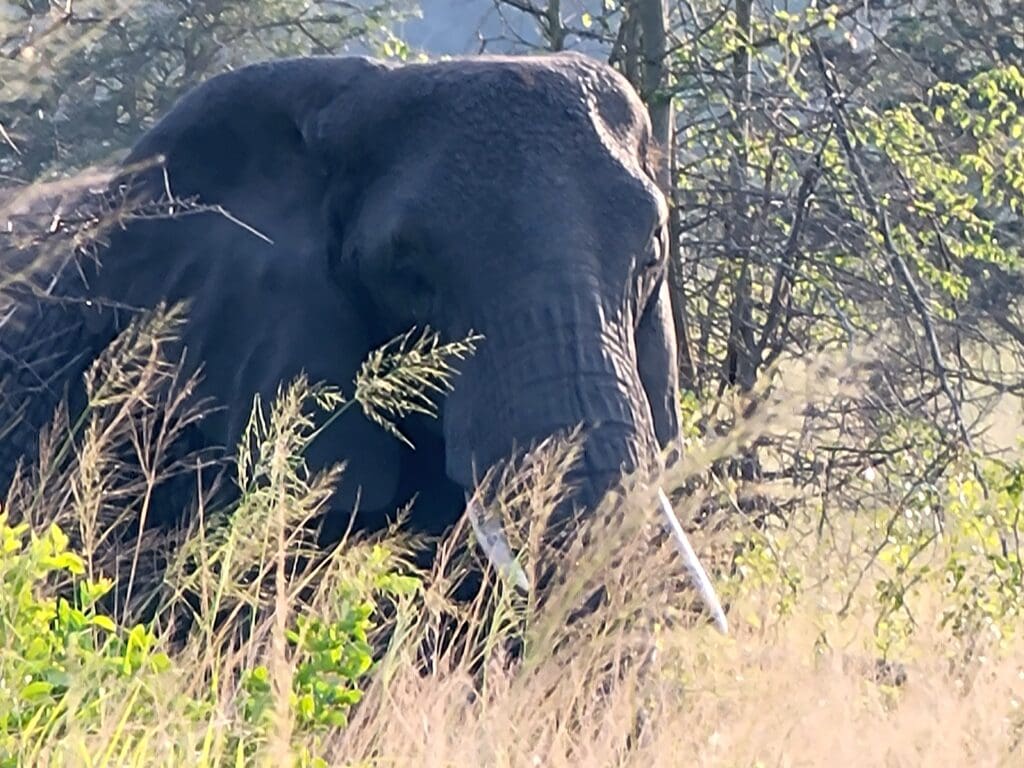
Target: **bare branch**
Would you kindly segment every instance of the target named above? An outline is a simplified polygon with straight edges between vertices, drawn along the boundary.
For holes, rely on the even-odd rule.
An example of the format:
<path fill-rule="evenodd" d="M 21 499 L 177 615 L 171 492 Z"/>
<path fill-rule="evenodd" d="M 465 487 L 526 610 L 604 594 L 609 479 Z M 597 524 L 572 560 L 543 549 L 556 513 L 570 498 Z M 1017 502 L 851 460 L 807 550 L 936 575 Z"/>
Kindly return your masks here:
<path fill-rule="evenodd" d="M 973 450 L 973 442 L 962 415 L 961 405 L 950 384 L 947 365 L 944 361 L 929 310 L 904 259 L 899 253 L 893 241 L 887 215 L 875 197 L 855 150 L 845 115 L 842 97 L 820 45 L 815 39 L 811 44 L 819 67 L 833 115 L 835 128 L 854 179 L 858 195 L 875 220 L 894 276 L 906 289 L 924 331 L 926 343 L 941 387 L 950 404 L 962 440 L 969 449 Z"/>

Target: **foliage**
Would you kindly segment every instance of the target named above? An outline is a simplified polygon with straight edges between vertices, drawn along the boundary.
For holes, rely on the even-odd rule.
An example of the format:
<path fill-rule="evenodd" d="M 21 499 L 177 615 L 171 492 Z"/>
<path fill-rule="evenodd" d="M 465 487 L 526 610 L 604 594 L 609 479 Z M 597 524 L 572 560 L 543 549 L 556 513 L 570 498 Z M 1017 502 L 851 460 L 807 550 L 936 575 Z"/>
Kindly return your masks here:
<path fill-rule="evenodd" d="M 65 738 L 70 729 L 87 732 L 102 728 L 112 696 L 130 695 L 130 718 L 136 727 L 152 727 L 166 703 L 160 691 L 175 687 L 171 656 L 159 649 L 166 643 L 144 624 L 122 629 L 96 606 L 112 587 L 110 580 L 95 582 L 84 577 L 84 559 L 68 549 L 69 540 L 57 525 L 38 535 L 24 524 L 12 526 L 4 516 L 0 521 L 3 557 L 0 563 L 0 641 L 4 650 L 0 663 L 4 697 L 0 709 L 0 735 L 4 764 L 15 765 L 34 750 L 44 749 L 48 740 Z M 295 668 L 288 700 L 299 731 L 344 726 L 349 708 L 361 699 L 360 686 L 373 666 L 368 638 L 375 610 L 371 594 L 413 594 L 418 582 L 394 575 L 388 554 L 378 546 L 359 577 L 342 589 L 339 618 L 329 621 L 300 613 L 288 633 Z M 252 754 L 273 726 L 273 690 L 266 665 L 241 670 L 237 728 L 245 737 L 245 753 Z M 216 702 L 208 697 L 216 692 L 208 689 L 202 697 L 176 703 L 195 717 L 209 717 Z M 73 598 L 53 593 L 58 582 Z"/>
<path fill-rule="evenodd" d="M 419 581 L 412 577 L 400 575 L 391 570 L 391 558 L 382 546 L 372 548 L 366 567 L 361 569 L 353 581 L 342 585 L 333 608 L 338 617 L 331 620 L 303 614 L 296 618 L 295 627 L 286 633 L 297 659 L 289 702 L 299 728 L 304 730 L 323 731 L 348 725 L 348 710 L 360 701 L 363 694 L 357 684 L 370 673 L 374 664 L 369 636 L 375 625 L 376 603 L 368 597 L 375 593 L 392 596 L 413 596 L 419 588 Z M 243 711 L 246 721 L 258 723 L 268 719 L 273 711 L 273 691 L 267 666 L 260 665 L 242 676 Z"/>
<path fill-rule="evenodd" d="M 931 487 L 909 489 L 899 508 L 880 508 L 855 520 L 826 521 L 811 508 L 787 519 L 785 525 L 770 525 L 760 531 L 737 534 L 731 590 L 742 596 L 759 595 L 743 618 L 758 627 L 787 619 L 808 592 L 815 593 L 823 613 L 823 637 L 849 617 L 870 618 L 875 645 L 884 658 L 900 658 L 913 651 L 916 632 L 945 638 L 944 652 L 955 666 L 1016 645 L 1024 603 L 1020 541 L 1024 508 L 1021 480 L 1024 463 L 986 463 L 980 481 L 970 467 Z M 831 608 L 839 620 L 826 619 Z"/>
<path fill-rule="evenodd" d="M 6 514 L 0 516 L 0 642 L 4 650 L 0 660 L 0 743 L 4 764 L 17 764 L 14 756 L 27 754 L 24 747 L 60 736 L 58 726 L 69 699 L 73 700 L 79 726 L 99 715 L 111 688 L 133 690 L 135 709 L 139 716 L 152 708 L 160 677 L 170 666 L 169 656 L 159 650 L 152 630 L 140 624 L 121 630 L 110 617 L 97 610 L 97 602 L 113 587 L 109 579 L 94 581 L 83 577 L 86 568 L 82 557 L 68 549 L 69 539 L 56 524 L 40 535 L 24 524 L 11 525 Z M 63 583 L 69 596 L 52 592 L 55 583 Z M 128 681 L 146 681 L 146 688 L 127 685 Z"/>
<path fill-rule="evenodd" d="M 339 54 L 353 49 L 404 58 L 410 51 L 390 30 L 413 9 L 401 0 L 385 0 L 357 5 L 321 0 L 302 2 L 294 0 L 85 0 L 60 4 L 37 0 L 19 0 L 0 4 L 0 112 L 4 113 L 0 174 L 30 182 L 45 174 L 59 174 L 108 159 L 111 153 L 126 148 L 187 90 L 205 78 L 257 60 L 301 54 Z"/>
<path fill-rule="evenodd" d="M 329 619 L 310 614 L 300 614 L 285 635 L 291 649 L 291 687 L 287 693 L 288 709 L 292 713 L 297 734 L 310 736 L 316 745 L 316 738 L 348 725 L 349 710 L 361 700 L 363 693 L 361 687 L 373 670 L 374 662 L 369 636 L 376 627 L 377 597 L 412 597 L 420 587 L 418 579 L 395 574 L 391 557 L 382 547 L 374 547 L 365 567 L 337 590 L 331 612 L 337 617 Z M 245 752 L 253 755 L 266 740 L 266 732 L 275 726 L 277 698 L 270 669 L 265 663 L 241 672 L 238 702 L 243 722 L 256 727 L 245 743 Z"/>

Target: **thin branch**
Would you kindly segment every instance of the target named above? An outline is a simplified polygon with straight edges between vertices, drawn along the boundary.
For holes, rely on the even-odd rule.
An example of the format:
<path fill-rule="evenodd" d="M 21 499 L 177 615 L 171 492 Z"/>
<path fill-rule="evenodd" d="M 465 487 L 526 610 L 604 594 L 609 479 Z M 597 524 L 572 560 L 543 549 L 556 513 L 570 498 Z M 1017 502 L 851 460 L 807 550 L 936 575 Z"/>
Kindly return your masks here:
<path fill-rule="evenodd" d="M 899 253 L 893 241 L 887 215 L 875 197 L 854 148 L 838 85 L 834 79 L 827 61 L 817 40 L 812 40 L 811 45 L 821 74 L 832 111 L 836 132 L 850 168 L 859 197 L 876 222 L 889 262 L 890 269 L 894 276 L 905 288 L 924 331 L 926 344 L 941 387 L 950 404 L 961 438 L 966 446 L 973 451 L 973 443 L 962 414 L 960 403 L 949 382 L 948 369 L 944 361 L 929 310 L 914 280 L 907 263 Z"/>
<path fill-rule="evenodd" d="M 798 191 L 792 223 L 783 254 L 776 271 L 767 317 L 756 352 L 756 359 L 762 359 L 764 351 L 767 347 L 773 334 L 781 321 L 782 306 L 787 300 L 794 270 L 794 264 L 797 254 L 809 201 L 821 172 L 821 159 L 828 135 L 822 142 L 812 162 L 804 172 Z"/>

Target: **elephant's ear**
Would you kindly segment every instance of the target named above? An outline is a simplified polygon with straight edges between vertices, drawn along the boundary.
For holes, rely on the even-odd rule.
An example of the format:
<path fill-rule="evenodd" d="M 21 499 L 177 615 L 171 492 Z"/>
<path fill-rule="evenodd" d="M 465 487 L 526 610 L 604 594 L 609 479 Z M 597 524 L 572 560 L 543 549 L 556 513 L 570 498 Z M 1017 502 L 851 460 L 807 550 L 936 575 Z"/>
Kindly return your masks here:
<path fill-rule="evenodd" d="M 129 184 L 129 195 L 161 201 L 155 216 L 135 217 L 112 237 L 94 281 L 97 298 L 135 307 L 151 307 L 159 300 L 190 302 L 189 319 L 183 336 L 188 362 L 203 365 L 202 394 L 213 397 L 226 408 L 202 421 L 206 439 L 233 449 L 248 418 L 254 393 L 269 403 L 282 385 L 304 371 L 312 381 L 326 381 L 351 394 L 354 374 L 373 342 L 369 320 L 358 308 L 354 286 L 340 286 L 329 279 L 327 250 L 332 237 L 330 225 L 346 214 L 324 210 L 330 191 L 346 181 L 320 151 L 319 113 L 345 104 L 358 115 L 358 93 L 369 88 L 368 80 L 386 75 L 383 67 L 361 58 L 319 58 L 272 62 L 216 77 L 189 93 L 135 146 L 124 167 L 155 160 L 158 165 L 120 180 Z M 344 460 L 349 464 L 342 483 L 341 502 L 351 504 L 360 486 L 360 509 L 374 510 L 391 503 L 397 481 L 400 444 L 353 409 L 332 424 L 313 444 L 307 457 L 314 468 Z M 192 201 L 183 208 L 169 204 L 167 195 Z M 338 152 L 346 137 L 337 136 L 331 150 Z"/>
<path fill-rule="evenodd" d="M 665 277 L 644 312 L 636 332 L 637 357 L 640 376 L 651 407 L 656 436 L 662 448 L 678 447 L 679 433 L 677 348 L 667 277 Z"/>

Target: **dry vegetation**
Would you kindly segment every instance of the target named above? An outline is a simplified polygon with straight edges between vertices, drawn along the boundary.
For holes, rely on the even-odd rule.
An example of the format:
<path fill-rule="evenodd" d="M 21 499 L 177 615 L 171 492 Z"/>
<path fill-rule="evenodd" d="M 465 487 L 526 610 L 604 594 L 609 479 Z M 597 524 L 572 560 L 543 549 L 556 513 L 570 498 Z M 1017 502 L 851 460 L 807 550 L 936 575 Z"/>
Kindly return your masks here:
<path fill-rule="evenodd" d="M 988 579 L 985 544 L 1001 513 L 1020 512 L 1020 495 L 969 503 L 969 481 L 944 501 L 945 535 L 921 540 L 916 526 L 855 516 L 823 522 L 808 498 L 784 527 L 749 521 L 734 513 L 707 513 L 712 464 L 757 439 L 791 433 L 814 398 L 854 387 L 856 369 L 819 363 L 765 394 L 720 438 L 699 443 L 664 477 L 665 488 L 687 488 L 678 506 L 683 518 L 705 515 L 697 546 L 718 564 L 716 580 L 729 605 L 732 634 L 724 639 L 690 609 L 679 563 L 653 515 L 653 494 L 643 485 L 609 501 L 562 553 L 546 552 L 537 531 L 575 454 L 572 441 L 546 444 L 498 478 L 498 505 L 533 583 L 541 566 L 558 573 L 545 597 L 525 597 L 493 581 L 472 606 L 454 607 L 448 595 L 477 554 L 464 527 L 451 533 L 425 580 L 397 575 L 413 541 L 395 532 L 378 541 L 349 541 L 323 556 L 312 555 L 302 524 L 322 509 L 341 470 L 310 477 L 300 459 L 321 413 L 355 405 L 340 392 L 297 381 L 251 423 L 237 477 L 246 494 L 229 516 L 203 509 L 159 579 L 140 565 L 167 543 L 132 538 L 130 519 L 144 512 L 158 473 L 188 471 L 161 463 L 162 446 L 194 413 L 177 405 L 189 385 L 159 353 L 180 316 L 169 309 L 133 326 L 89 373 L 90 404 L 76 443 L 47 440 L 42 473 L 26 473 L 6 506 L 7 521 L 28 520 L 43 549 L 4 548 L 2 612 L 4 713 L 3 747 L 10 765 L 204 765 L 245 764 L 579 766 L 1018 765 L 1023 753 L 1024 644 L 1016 631 L 1020 595 L 1007 593 L 997 612 L 979 616 L 970 601 L 988 596 L 951 585 L 949 558 L 966 546 L 963 581 Z M 20 600 L 32 551 L 48 571 L 28 589 L 36 606 L 70 586 L 114 576 L 121 588 L 76 631 L 62 614 L 26 619 L 31 606 Z M 412 357 L 399 345 L 373 371 L 404 369 L 411 380 L 443 387 L 453 349 L 422 344 Z M 82 557 L 77 568 L 45 531 L 59 522 Z M 437 643 L 455 614 L 474 643 Z M 599 612 L 580 615 L 574 612 L 600 586 L 607 595 Z M 376 402 L 379 415 L 403 411 L 397 391 L 377 387 L 393 400 Z M 158 615 L 132 631 L 150 594 L 160 597 Z M 188 638 L 173 634 L 187 604 L 197 609 Z M 900 573 L 908 580 L 896 606 L 882 597 Z M 38 664 L 49 658 L 60 682 L 26 693 L 33 680 L 56 680 Z M 511 636 L 523 638 L 523 654 L 513 662 L 504 651 Z M 42 655 L 23 627 L 35 626 L 50 646 Z M 902 571 L 892 567 L 907 546 L 916 550 Z M 67 416 L 60 414 L 52 435 L 67 434 Z M 988 526 L 974 542 L 964 532 Z M 317 656 L 315 642 L 338 653 Z M 155 427 L 154 408 L 169 416 Z"/>

